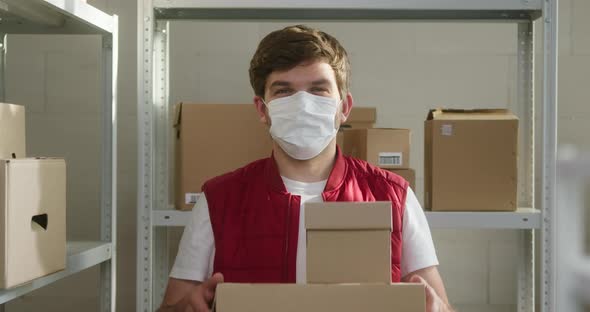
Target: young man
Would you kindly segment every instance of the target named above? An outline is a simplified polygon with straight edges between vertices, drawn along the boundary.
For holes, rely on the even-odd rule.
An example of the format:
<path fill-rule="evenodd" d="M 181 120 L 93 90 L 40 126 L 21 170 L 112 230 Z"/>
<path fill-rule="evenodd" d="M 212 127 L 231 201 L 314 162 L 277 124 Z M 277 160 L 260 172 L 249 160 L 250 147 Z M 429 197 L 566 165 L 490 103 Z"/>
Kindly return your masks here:
<path fill-rule="evenodd" d="M 392 250 L 392 281 L 419 282 L 426 286 L 428 312 L 451 311 L 442 281 L 437 269 L 438 262 L 426 218 L 413 192 L 401 177 L 358 160 L 343 156 L 335 142 L 337 130 L 349 115 L 353 104 L 353 98 L 349 91 L 350 66 L 346 52 L 336 39 L 326 33 L 303 26 L 292 26 L 269 34 L 260 43 L 250 65 L 250 81 L 255 93 L 254 103 L 261 122 L 266 124 L 273 139 L 273 153 L 271 157 L 259 160 L 234 171 L 208 181 L 202 186 L 203 193 L 192 212 L 192 218 L 184 232 L 160 311 L 209 311 L 217 283 L 224 282 L 305 283 L 305 251 L 304 206 L 306 202 L 337 201 L 391 201 L 393 217 Z"/>

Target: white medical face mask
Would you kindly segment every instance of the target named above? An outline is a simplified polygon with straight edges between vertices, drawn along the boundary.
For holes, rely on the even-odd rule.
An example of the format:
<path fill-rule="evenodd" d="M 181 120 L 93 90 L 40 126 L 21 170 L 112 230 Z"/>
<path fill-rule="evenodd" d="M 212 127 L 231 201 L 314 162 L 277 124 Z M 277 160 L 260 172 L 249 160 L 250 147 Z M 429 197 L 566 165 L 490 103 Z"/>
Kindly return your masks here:
<path fill-rule="evenodd" d="M 337 134 L 337 130 L 335 120 L 340 102 L 338 99 L 314 95 L 304 91 L 300 91 L 292 95 L 272 100 L 267 104 L 268 112 L 271 122 L 270 133 L 272 137 L 287 154 L 294 159 L 303 160 L 307 160 L 315 157 L 320 154 Z"/>

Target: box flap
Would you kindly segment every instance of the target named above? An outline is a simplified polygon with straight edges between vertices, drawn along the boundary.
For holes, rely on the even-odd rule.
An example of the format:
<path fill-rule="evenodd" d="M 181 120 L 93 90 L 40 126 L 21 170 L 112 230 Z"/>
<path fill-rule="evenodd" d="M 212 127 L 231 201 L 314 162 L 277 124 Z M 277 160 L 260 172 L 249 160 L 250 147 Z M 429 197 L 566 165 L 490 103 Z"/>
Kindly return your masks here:
<path fill-rule="evenodd" d="M 306 229 L 323 230 L 339 230 L 352 229 L 356 230 L 369 229 L 392 229 L 391 202 L 328 202 L 324 203 L 306 203 L 305 208 L 305 223 Z"/>
<path fill-rule="evenodd" d="M 428 115 L 427 120 L 517 120 L 518 118 L 512 113 L 507 109 L 440 109 L 434 109 L 429 111 Z"/>
<path fill-rule="evenodd" d="M 242 284 L 222 283 L 217 286 L 214 310 L 218 312 L 297 312 L 301 311 L 312 312 L 324 312 L 328 311 L 351 312 L 363 311 L 382 312 L 425 312 L 425 293 L 424 286 L 420 284 L 401 283 L 393 284 L 281 284 Z"/>

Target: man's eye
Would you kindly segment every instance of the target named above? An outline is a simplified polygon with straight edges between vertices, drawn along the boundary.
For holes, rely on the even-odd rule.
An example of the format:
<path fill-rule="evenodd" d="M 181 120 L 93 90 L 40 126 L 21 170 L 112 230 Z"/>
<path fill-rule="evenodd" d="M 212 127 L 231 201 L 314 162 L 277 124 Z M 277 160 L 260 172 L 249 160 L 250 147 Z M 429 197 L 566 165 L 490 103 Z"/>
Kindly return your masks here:
<path fill-rule="evenodd" d="M 315 87 L 311 89 L 311 92 L 314 93 L 327 93 L 329 92 L 328 89 L 319 87 Z"/>
<path fill-rule="evenodd" d="M 291 92 L 289 89 L 279 89 L 275 91 L 274 94 L 277 95 L 287 94 Z"/>

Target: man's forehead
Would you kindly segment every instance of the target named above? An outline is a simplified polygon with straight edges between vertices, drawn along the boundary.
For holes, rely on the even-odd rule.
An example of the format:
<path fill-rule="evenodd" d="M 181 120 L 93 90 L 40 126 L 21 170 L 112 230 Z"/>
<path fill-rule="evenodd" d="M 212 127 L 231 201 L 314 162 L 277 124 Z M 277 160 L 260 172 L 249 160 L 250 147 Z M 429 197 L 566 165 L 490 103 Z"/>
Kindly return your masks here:
<path fill-rule="evenodd" d="M 269 87 L 278 85 L 295 84 L 301 83 L 310 84 L 318 84 L 335 83 L 336 79 L 335 74 L 331 66 L 325 62 L 321 61 L 315 62 L 305 62 L 298 65 L 291 69 L 283 71 L 273 71 L 268 77 L 266 85 Z"/>

